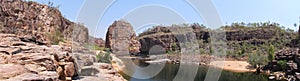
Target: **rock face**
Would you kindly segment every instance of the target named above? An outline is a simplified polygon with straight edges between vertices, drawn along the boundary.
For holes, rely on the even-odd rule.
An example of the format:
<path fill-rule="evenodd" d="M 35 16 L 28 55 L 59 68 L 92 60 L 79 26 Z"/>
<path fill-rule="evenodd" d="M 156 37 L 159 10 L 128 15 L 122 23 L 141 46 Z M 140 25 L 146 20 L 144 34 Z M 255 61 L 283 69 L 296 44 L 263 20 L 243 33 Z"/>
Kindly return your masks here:
<path fill-rule="evenodd" d="M 161 46 L 166 50 L 173 50 L 172 48 L 172 44 L 178 45 L 175 43 L 178 42 L 178 41 L 174 35 L 172 34 L 164 34 L 162 35 L 151 35 L 143 37 L 142 36 L 139 40 L 142 46 L 141 47 L 141 52 L 146 53 L 148 53 L 151 48 L 152 47 L 156 45 L 160 45 Z"/>
<path fill-rule="evenodd" d="M 105 42 L 102 38 L 98 38 L 92 37 L 90 35 L 89 39 L 89 43 L 92 44 L 93 44 L 99 47 L 105 47 Z"/>
<path fill-rule="evenodd" d="M 209 31 L 212 31 L 198 24 L 191 24 L 193 25 L 186 26 L 182 25 L 162 26 L 158 26 L 154 28 L 148 30 L 144 32 L 139 35 L 139 40 L 141 44 L 142 48 L 141 51 L 144 52 L 148 52 L 151 47 L 151 46 L 158 45 L 162 46 L 167 50 L 171 50 L 172 45 L 172 43 L 174 47 L 176 43 L 178 45 L 175 47 L 180 47 L 178 43 L 178 39 L 176 35 L 175 35 L 173 30 L 179 29 L 185 27 L 192 29 L 190 32 L 194 33 L 197 40 L 199 40 L 199 47 L 202 48 L 207 48 L 210 42 L 210 35 Z M 274 42 L 272 39 L 280 40 L 283 39 L 291 39 L 293 35 L 289 35 L 288 33 L 282 32 L 271 25 L 263 27 L 261 27 L 243 28 L 236 28 L 225 30 L 226 38 L 229 48 L 233 47 L 233 45 L 230 45 L 231 43 L 246 42 L 249 44 L 256 45 L 261 45 L 271 41 Z"/>
<path fill-rule="evenodd" d="M 36 2 L 29 1 L 15 0 L 0 0 L 0 23 L 4 26 L 0 28 L 0 32 L 4 33 L 8 33 L 15 34 L 19 36 L 31 36 L 39 41 L 44 41 L 42 42 L 50 44 L 49 43 L 53 42 L 53 38 L 51 38 L 52 35 L 56 35 L 58 36 L 62 35 L 62 38 L 69 40 L 72 40 L 72 37 L 75 37 L 75 41 L 82 42 L 87 42 L 87 36 L 88 38 L 87 31 L 88 33 L 87 28 L 72 22 L 64 18 L 58 9 L 55 8 L 50 6 L 39 4 Z M 75 34 L 77 36 L 72 36 L 73 33 L 76 33 Z M 73 32 L 73 29 L 74 30 L 79 30 L 74 32 Z"/>
<path fill-rule="evenodd" d="M 268 63 L 264 68 L 271 71 L 275 72 L 277 71 L 281 71 L 285 72 L 286 75 L 296 77 L 297 80 L 300 80 L 300 78 L 296 76 L 299 76 L 300 69 L 298 67 L 300 64 L 300 56 L 299 52 L 300 52 L 299 48 L 285 48 L 281 50 L 280 50 L 275 53 L 275 60 L 272 60 L 274 61 Z M 279 62 L 280 61 L 284 61 L 286 62 L 286 66 L 285 69 L 281 68 L 284 67 L 280 65 Z"/>
<path fill-rule="evenodd" d="M 70 47 L 61 46 L 55 45 L 51 45 L 50 47 L 43 45 L 39 45 L 36 43 L 32 41 L 35 39 L 32 39 L 24 37 L 20 37 L 13 34 L 0 34 L 0 68 L 0 80 L 18 80 L 16 81 L 23 80 L 67 80 L 67 78 L 70 78 L 77 74 L 77 70 L 75 68 L 75 64 L 76 64 L 73 58 L 74 57 L 70 55 L 71 51 L 72 51 Z M 26 75 L 24 74 L 27 73 Z M 28 76 L 31 75 L 33 76 Z"/>
<path fill-rule="evenodd" d="M 133 28 L 128 22 L 122 21 L 115 21 L 108 29 L 106 36 L 106 40 L 105 47 L 110 48 L 113 53 L 118 54 L 138 53 L 140 52 L 140 48 L 141 46 L 138 40 L 137 39 L 136 35 Z"/>

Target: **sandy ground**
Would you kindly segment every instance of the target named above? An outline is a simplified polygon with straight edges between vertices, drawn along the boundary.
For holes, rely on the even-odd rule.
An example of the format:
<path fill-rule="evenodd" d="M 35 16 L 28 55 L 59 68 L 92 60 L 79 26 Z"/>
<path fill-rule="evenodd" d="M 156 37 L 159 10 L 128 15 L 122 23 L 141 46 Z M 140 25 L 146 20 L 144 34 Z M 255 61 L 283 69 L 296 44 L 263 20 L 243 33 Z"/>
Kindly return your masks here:
<path fill-rule="evenodd" d="M 213 66 L 220 68 L 223 68 L 221 69 L 237 72 L 255 72 L 255 69 L 254 68 L 250 68 L 250 64 L 248 62 L 244 61 L 214 61 L 212 62 L 208 65 Z"/>

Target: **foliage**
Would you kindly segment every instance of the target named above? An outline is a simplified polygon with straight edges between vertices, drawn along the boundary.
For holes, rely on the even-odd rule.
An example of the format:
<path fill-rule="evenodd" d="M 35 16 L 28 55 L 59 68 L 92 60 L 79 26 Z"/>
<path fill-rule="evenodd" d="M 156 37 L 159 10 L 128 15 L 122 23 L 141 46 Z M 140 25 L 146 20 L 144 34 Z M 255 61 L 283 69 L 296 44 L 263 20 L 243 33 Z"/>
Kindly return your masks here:
<path fill-rule="evenodd" d="M 172 50 L 174 51 L 179 50 L 179 49 L 176 43 L 172 43 L 171 46 Z"/>
<path fill-rule="evenodd" d="M 268 51 L 268 60 L 271 61 L 275 59 L 275 54 L 274 56 L 275 50 L 275 49 L 273 45 L 271 44 Z"/>
<path fill-rule="evenodd" d="M 285 70 L 287 67 L 287 61 L 285 60 L 279 60 L 278 63 L 283 70 Z"/>
<path fill-rule="evenodd" d="M 51 42 L 51 44 L 56 45 L 60 44 L 58 43 L 60 42 L 64 42 L 64 36 L 61 32 L 57 31 L 56 31 L 52 33 L 47 33 L 47 36 L 48 38 Z"/>
<path fill-rule="evenodd" d="M 205 54 L 205 52 L 206 54 L 205 49 L 201 48 L 199 49 L 200 53 L 201 54 Z"/>
<path fill-rule="evenodd" d="M 256 67 L 258 65 L 263 65 L 267 64 L 268 59 L 266 59 L 266 57 L 262 55 L 257 54 L 259 53 L 254 52 L 252 53 L 251 54 L 250 52 L 248 61 L 252 66 Z"/>
<path fill-rule="evenodd" d="M 110 52 L 109 51 L 105 51 L 107 52 L 97 54 L 96 57 L 98 61 L 98 62 L 107 63 L 112 63 L 109 61 L 113 58 L 110 56 Z"/>
<path fill-rule="evenodd" d="M 174 50 L 167 50 L 166 53 L 169 54 L 178 54 L 180 52 L 178 50 L 172 51 Z"/>

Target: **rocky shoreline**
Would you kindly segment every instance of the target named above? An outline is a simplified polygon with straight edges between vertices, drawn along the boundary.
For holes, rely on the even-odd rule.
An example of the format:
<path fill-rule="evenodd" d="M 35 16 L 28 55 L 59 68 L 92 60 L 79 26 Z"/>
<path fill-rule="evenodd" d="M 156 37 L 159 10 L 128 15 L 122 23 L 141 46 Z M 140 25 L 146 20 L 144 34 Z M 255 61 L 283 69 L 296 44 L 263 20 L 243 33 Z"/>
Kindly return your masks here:
<path fill-rule="evenodd" d="M 35 80 L 48 81 L 71 80 L 88 80 L 90 81 L 100 79 L 100 78 L 105 81 L 127 81 L 123 77 L 118 74 L 111 66 L 110 64 L 100 63 L 96 63 L 96 61 L 88 61 L 89 58 L 79 60 L 76 58 L 85 58 L 85 56 L 90 55 L 91 59 L 96 56 L 92 54 L 82 53 L 74 51 L 75 49 L 71 48 L 72 45 L 68 44 L 52 45 L 41 45 L 31 40 L 35 40 L 29 37 L 23 37 L 17 36 L 13 34 L 0 34 L 0 63 L 0 80 L 9 81 L 25 81 L 23 80 L 30 81 Z M 84 72 L 91 68 L 98 68 L 94 71 L 99 72 L 94 75 L 85 75 Z M 86 50 L 85 48 L 80 50 Z"/>

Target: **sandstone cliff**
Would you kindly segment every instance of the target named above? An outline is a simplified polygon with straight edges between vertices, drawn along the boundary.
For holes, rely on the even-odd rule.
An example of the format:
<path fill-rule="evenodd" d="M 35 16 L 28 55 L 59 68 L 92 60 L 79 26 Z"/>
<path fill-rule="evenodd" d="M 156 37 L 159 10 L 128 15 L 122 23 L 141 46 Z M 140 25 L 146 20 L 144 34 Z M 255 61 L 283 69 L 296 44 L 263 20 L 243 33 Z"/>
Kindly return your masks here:
<path fill-rule="evenodd" d="M 0 32 L 4 33 L 8 33 L 15 34 L 19 36 L 31 36 L 39 41 L 49 44 L 63 39 L 72 40 L 72 36 L 75 41 L 82 42 L 87 42 L 88 39 L 87 28 L 75 23 L 68 20 L 63 17 L 59 10 L 54 7 L 53 7 L 46 5 L 39 4 L 36 2 L 29 1 L 15 0 L 0 0 L 0 21 L 4 27 L 0 28 Z M 61 39 L 52 35 L 61 36 L 62 39 Z M 71 35 L 74 33 L 74 36 Z M 74 30 L 75 32 L 72 31 Z"/>
<path fill-rule="evenodd" d="M 108 29 L 106 36 L 106 40 L 105 47 L 110 48 L 112 52 L 112 53 L 119 54 L 139 53 L 140 52 L 140 48 L 141 46 L 138 40 L 137 39 L 136 35 L 133 28 L 128 22 L 120 20 L 121 21 L 115 21 Z"/>
<path fill-rule="evenodd" d="M 230 49 L 234 47 L 233 43 L 237 44 L 242 45 L 242 41 L 248 44 L 257 45 L 270 44 L 274 44 L 279 42 L 283 45 L 287 44 L 290 40 L 291 39 L 295 38 L 294 34 L 278 28 L 278 26 L 275 26 L 271 24 L 270 25 L 258 27 L 238 27 L 232 26 L 222 27 L 226 29 L 225 30 L 228 48 Z M 177 25 L 173 25 L 171 26 L 157 26 L 144 32 L 139 35 L 139 40 L 142 46 L 142 47 L 141 51 L 147 53 L 151 47 L 155 45 L 159 45 L 163 46 L 166 50 L 172 50 L 172 47 L 180 47 L 178 43 L 178 39 L 175 34 L 172 34 L 174 29 L 179 29 L 187 26 Z M 206 28 L 205 27 L 198 24 L 187 25 L 188 28 L 192 28 L 193 30 L 189 32 L 192 32 L 196 34 L 197 41 L 198 39 L 199 41 L 199 47 L 208 50 L 207 47 L 209 47 L 210 40 L 210 36 L 209 31 L 211 31 L 210 29 Z"/>

